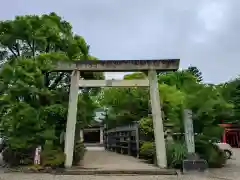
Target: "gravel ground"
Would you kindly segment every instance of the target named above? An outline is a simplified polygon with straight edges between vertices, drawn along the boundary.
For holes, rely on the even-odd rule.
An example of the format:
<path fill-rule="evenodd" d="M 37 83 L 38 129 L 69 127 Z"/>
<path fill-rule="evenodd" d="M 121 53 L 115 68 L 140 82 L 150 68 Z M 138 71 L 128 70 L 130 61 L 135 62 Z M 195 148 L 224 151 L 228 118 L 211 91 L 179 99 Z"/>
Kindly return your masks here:
<path fill-rule="evenodd" d="M 44 174 L 1 174 L 0 176 L 0 180 L 70 180 L 68 179 L 75 180 L 134 180 L 132 179 L 139 180 L 219 180 L 219 178 L 214 178 L 194 175 L 195 176 L 191 175 L 179 176 L 180 177 L 174 176 L 85 176 L 87 175 L 81 176 L 56 176 Z M 225 179 L 220 179 L 223 180 Z"/>
<path fill-rule="evenodd" d="M 233 149 L 233 158 L 230 160 L 228 160 L 228 164 L 223 168 L 219 169 L 212 169 L 209 171 L 213 176 L 228 180 L 240 180 L 240 149 Z"/>
<path fill-rule="evenodd" d="M 219 169 L 211 169 L 208 173 L 191 175 L 169 176 L 162 176 L 164 175 L 158 176 L 89 176 L 85 175 L 81 176 L 80 175 L 76 176 L 72 176 L 66 175 L 65 176 L 57 175 L 56 176 L 47 174 L 34 174 L 12 173 L 3 173 L 0 169 L 0 180 L 70 180 L 68 179 L 75 180 L 134 180 L 132 179 L 139 180 L 240 180 L 240 149 L 235 149 L 234 152 L 234 156 L 232 160 L 229 160 L 228 164 L 225 168 Z"/>

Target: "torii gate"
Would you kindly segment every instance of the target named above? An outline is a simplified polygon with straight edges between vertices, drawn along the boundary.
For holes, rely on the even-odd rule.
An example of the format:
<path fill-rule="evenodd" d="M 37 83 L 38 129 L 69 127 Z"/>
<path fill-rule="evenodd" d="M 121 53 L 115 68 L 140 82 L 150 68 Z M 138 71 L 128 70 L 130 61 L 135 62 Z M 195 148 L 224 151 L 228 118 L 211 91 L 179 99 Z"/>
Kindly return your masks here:
<path fill-rule="evenodd" d="M 91 60 L 72 62 L 61 62 L 56 65 L 55 71 L 68 71 L 72 72 L 69 99 L 68 115 L 67 120 L 65 143 L 65 147 L 64 151 L 66 156 L 65 165 L 66 168 L 70 168 L 72 166 L 74 145 L 74 141 L 77 110 L 77 104 L 79 87 L 138 87 L 150 87 L 150 96 L 154 131 L 156 150 L 157 161 L 157 165 L 162 168 L 166 168 L 167 166 L 166 151 L 164 134 L 162 118 L 160 100 L 157 75 L 156 71 L 173 71 L 179 68 L 180 59 L 164 59 L 162 60 L 97 60 L 95 61 Z M 80 80 L 80 71 L 87 72 L 121 72 L 148 71 L 148 79 L 136 80 Z"/>

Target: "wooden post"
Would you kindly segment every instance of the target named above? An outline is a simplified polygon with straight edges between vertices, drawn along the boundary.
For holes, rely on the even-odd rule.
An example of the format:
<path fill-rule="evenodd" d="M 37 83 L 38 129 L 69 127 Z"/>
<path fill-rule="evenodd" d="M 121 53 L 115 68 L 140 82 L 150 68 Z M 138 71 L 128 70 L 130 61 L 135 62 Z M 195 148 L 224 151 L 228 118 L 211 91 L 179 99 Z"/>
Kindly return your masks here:
<path fill-rule="evenodd" d="M 131 132 L 128 132 L 128 155 L 131 155 Z"/>
<path fill-rule="evenodd" d="M 224 143 L 228 142 L 227 141 L 226 135 L 227 133 L 227 131 L 225 127 L 224 129 L 222 141 Z"/>
<path fill-rule="evenodd" d="M 82 129 L 80 129 L 80 141 L 83 142 L 84 142 L 84 130 Z"/>
<path fill-rule="evenodd" d="M 104 143 L 104 136 L 103 127 L 100 127 L 100 144 L 103 145 Z"/>
<path fill-rule="evenodd" d="M 139 158 L 139 154 L 140 150 L 139 145 L 140 141 L 139 143 L 140 139 L 139 134 L 139 127 L 137 123 L 135 125 L 135 134 L 136 132 L 135 137 L 136 144 L 137 154 L 137 158 Z"/>

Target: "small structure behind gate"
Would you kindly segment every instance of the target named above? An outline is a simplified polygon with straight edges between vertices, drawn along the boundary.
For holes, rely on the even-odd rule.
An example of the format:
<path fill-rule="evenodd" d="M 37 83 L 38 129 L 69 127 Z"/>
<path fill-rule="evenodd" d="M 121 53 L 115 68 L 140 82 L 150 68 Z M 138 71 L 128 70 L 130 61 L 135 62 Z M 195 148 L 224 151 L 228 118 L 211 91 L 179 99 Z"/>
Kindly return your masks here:
<path fill-rule="evenodd" d="M 118 127 L 107 130 L 104 132 L 105 142 L 105 148 L 108 150 L 123 154 L 127 154 L 132 156 L 139 157 L 139 143 L 140 137 L 139 132 L 139 128 L 137 123 L 134 123 L 134 124 L 123 126 Z"/>

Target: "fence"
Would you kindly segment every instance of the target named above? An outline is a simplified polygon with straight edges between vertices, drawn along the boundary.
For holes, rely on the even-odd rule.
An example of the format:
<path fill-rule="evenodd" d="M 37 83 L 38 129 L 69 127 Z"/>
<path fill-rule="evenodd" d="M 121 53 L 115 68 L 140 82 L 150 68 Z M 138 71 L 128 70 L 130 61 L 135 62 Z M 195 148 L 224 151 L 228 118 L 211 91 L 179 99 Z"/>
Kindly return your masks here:
<path fill-rule="evenodd" d="M 127 154 L 133 156 L 139 157 L 139 129 L 138 124 L 135 124 L 131 125 L 118 127 L 104 131 L 105 147 L 107 150 L 117 152 L 123 154 Z"/>

